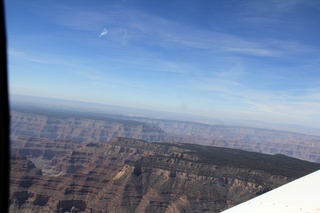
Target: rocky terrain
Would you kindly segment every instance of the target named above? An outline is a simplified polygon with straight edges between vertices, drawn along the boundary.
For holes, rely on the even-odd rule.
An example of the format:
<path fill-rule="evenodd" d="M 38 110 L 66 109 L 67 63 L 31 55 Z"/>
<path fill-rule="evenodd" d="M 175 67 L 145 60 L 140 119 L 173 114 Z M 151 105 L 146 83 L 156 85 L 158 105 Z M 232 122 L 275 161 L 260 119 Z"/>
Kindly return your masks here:
<path fill-rule="evenodd" d="M 285 131 L 229 125 L 217 125 L 192 122 L 133 117 L 126 116 L 106 115 L 94 113 L 72 112 L 60 110 L 61 111 L 44 109 L 14 108 L 11 113 L 11 135 L 12 141 L 21 136 L 26 136 L 42 138 L 47 138 L 51 140 L 61 139 L 65 139 L 80 143 L 93 142 L 105 142 L 116 137 L 126 137 L 146 140 L 152 142 L 164 142 L 166 141 L 207 145 L 222 147 L 233 148 L 270 154 L 282 154 L 293 157 L 314 162 L 320 162 L 320 136 L 315 136 Z"/>
<path fill-rule="evenodd" d="M 181 143 L 151 143 L 141 140 L 118 137 L 104 143 L 90 142 L 85 144 L 64 139 L 35 138 L 26 136 L 17 138 L 12 142 L 10 212 L 217 212 L 249 199 L 320 168 L 319 164 L 299 160 L 280 155 L 268 155 L 232 149 Z"/>
<path fill-rule="evenodd" d="M 320 163 L 320 137 L 290 132 L 238 126 L 205 124 L 192 122 L 134 117 L 37 108 L 15 108 L 11 112 L 11 177 L 10 212 L 218 212 L 256 196 L 320 168 L 318 164 L 286 157 L 285 155 Z"/>

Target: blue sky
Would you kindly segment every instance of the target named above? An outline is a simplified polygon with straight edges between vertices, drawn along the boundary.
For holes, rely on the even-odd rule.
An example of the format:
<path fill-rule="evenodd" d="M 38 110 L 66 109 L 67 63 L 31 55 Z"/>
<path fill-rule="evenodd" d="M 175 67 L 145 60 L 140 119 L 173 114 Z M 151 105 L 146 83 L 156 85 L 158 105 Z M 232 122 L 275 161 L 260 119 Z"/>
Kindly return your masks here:
<path fill-rule="evenodd" d="M 316 0 L 279 0 L 275 1 L 237 0 L 216 1 L 182 0 L 167 1 L 163 0 L 91 1 L 77 0 L 63 1 L 5 0 L 8 32 L 9 74 L 10 93 L 35 96 L 48 97 L 141 108 L 206 116 L 221 119 L 245 119 L 284 123 L 299 124 L 320 127 L 320 2 Z M 105 28 L 107 33 L 101 36 Z"/>

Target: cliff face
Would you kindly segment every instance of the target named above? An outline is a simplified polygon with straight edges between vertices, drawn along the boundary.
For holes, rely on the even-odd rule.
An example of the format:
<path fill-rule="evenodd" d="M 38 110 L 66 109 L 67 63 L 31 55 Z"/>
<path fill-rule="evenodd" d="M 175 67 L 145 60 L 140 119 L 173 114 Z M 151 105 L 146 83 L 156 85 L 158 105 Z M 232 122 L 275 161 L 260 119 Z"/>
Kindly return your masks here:
<path fill-rule="evenodd" d="M 283 156 L 273 156 L 228 149 L 187 144 L 167 143 L 150 143 L 140 140 L 124 138 L 116 138 L 108 143 L 89 143 L 81 145 L 72 141 L 58 140 L 51 142 L 45 139 L 20 138 L 19 143 L 14 145 L 11 169 L 11 175 L 10 212 L 201 212 L 217 212 L 258 195 L 298 177 L 320 168 L 320 165 L 294 159 Z"/>

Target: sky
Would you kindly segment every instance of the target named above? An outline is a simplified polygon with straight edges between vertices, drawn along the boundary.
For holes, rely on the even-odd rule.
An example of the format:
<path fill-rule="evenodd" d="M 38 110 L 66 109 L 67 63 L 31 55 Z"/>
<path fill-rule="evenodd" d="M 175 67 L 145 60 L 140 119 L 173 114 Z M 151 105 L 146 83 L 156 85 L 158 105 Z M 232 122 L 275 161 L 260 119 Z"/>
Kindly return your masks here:
<path fill-rule="evenodd" d="M 61 1 L 19 0 L 5 0 L 8 41 L 9 71 L 9 86 L 10 94 L 15 94 L 55 98 L 180 113 L 223 119 L 256 120 L 277 123 L 299 124 L 320 128 L 320 1 L 316 0 L 201 0 L 118 0 L 98 0 L 94 1 L 80 0 Z"/>

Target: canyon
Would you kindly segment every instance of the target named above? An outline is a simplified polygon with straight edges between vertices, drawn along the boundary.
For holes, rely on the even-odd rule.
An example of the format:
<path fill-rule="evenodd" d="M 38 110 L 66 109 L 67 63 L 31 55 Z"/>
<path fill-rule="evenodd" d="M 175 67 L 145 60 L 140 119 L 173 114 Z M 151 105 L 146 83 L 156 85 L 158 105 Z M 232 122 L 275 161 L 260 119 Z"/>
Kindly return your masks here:
<path fill-rule="evenodd" d="M 232 125 L 212 124 L 196 122 L 107 114 L 29 107 L 11 109 L 11 159 L 9 212 L 164 212 L 220 212 L 312 172 L 320 169 L 320 137 L 292 132 Z"/>
<path fill-rule="evenodd" d="M 142 139 L 151 142 L 172 142 L 189 143 L 222 147 L 239 149 L 268 154 L 281 154 L 301 159 L 320 163 L 320 136 L 314 135 L 309 135 L 293 132 L 233 125 L 209 124 L 196 122 L 160 119 L 107 114 L 89 113 L 70 111 L 41 109 L 37 108 L 14 108 L 11 112 L 11 137 L 13 141 L 20 136 L 28 136 L 36 138 L 47 138 L 51 140 L 60 139 L 65 139 L 80 143 L 97 142 L 105 142 L 117 137 L 124 137 Z"/>
<path fill-rule="evenodd" d="M 252 198 L 320 168 L 318 164 L 287 157 L 283 155 L 269 155 L 233 149 L 182 143 L 150 143 L 143 140 L 118 137 L 104 143 L 79 143 L 68 140 L 60 139 L 52 141 L 48 139 L 27 137 L 20 137 L 12 145 L 11 173 L 10 184 L 10 212 L 218 212 Z"/>

